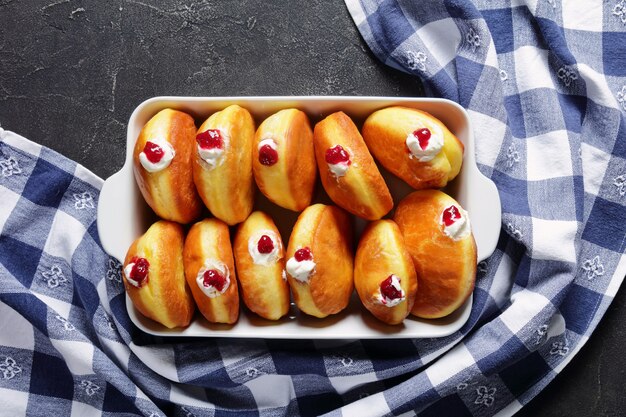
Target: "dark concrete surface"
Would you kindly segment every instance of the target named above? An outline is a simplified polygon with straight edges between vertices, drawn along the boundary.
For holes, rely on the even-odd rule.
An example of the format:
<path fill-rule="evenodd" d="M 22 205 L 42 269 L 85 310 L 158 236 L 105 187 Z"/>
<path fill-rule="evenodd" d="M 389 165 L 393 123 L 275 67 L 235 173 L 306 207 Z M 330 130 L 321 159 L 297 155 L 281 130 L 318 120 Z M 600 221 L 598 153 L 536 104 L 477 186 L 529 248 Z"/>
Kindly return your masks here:
<path fill-rule="evenodd" d="M 0 0 L 0 122 L 5 129 L 12 130 L 68 156 L 105 178 L 117 171 L 123 163 L 126 123 L 133 109 L 146 98 L 159 95 L 215 96 L 227 95 L 365 95 L 420 96 L 422 91 L 419 81 L 384 66 L 373 57 L 360 37 L 342 1 L 306 0 L 257 1 L 251 0 L 205 1 L 148 1 Z M 622 290 L 591 340 L 557 379 L 519 415 L 526 416 L 607 416 L 626 415 L 624 360 L 622 344 L 626 337 L 626 303 Z"/>

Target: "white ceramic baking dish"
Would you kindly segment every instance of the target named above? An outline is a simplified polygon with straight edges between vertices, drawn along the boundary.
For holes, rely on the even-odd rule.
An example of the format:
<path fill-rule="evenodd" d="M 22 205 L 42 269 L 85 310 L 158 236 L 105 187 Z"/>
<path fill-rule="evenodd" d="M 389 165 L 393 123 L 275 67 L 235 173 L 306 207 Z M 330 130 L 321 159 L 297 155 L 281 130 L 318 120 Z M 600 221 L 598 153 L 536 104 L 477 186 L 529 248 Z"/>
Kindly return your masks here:
<path fill-rule="evenodd" d="M 453 196 L 468 211 L 478 250 L 478 262 L 486 258 L 495 250 L 500 231 L 501 211 L 499 195 L 494 183 L 479 172 L 475 161 L 473 131 L 466 111 L 456 103 L 444 99 L 375 97 L 154 97 L 140 104 L 132 114 L 128 123 L 126 158 L 123 168 L 105 181 L 100 195 L 97 224 L 102 245 L 109 254 L 123 262 L 128 246 L 156 220 L 156 216 L 146 204 L 135 182 L 132 165 L 132 149 L 142 127 L 151 117 L 164 108 L 174 108 L 191 114 L 199 124 L 213 113 L 235 103 L 248 109 L 258 124 L 268 116 L 281 109 L 295 107 L 307 112 L 313 124 L 332 112 L 340 110 L 351 116 L 359 128 L 367 116 L 375 110 L 393 105 L 402 105 L 427 111 L 441 120 L 466 145 L 462 169 L 459 175 L 444 191 Z M 244 309 L 236 325 L 219 325 L 208 323 L 199 313 L 188 328 L 171 330 L 140 315 L 127 297 L 126 303 L 131 320 L 146 333 L 163 336 L 314 339 L 419 338 L 441 337 L 456 332 L 467 320 L 471 311 L 472 298 L 450 316 L 435 320 L 424 320 L 410 317 L 400 326 L 386 325 L 376 320 L 362 307 L 355 293 L 349 306 L 343 313 L 323 319 L 316 319 L 299 313 L 294 306 L 288 316 L 276 322 L 267 321 Z M 273 205 L 258 192 L 255 208 L 265 211 L 274 218 L 286 244 L 297 215 Z M 381 168 L 396 203 L 411 190 L 408 186 Z M 329 202 L 319 183 L 315 202 Z M 357 221 L 357 238 L 365 223 Z"/>

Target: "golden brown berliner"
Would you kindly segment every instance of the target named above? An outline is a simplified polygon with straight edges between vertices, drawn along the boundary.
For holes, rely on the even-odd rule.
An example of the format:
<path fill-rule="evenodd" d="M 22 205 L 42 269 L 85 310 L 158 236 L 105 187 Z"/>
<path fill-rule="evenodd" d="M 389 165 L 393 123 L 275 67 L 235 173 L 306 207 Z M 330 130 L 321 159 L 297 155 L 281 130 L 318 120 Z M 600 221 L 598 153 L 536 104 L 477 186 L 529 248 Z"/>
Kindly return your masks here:
<path fill-rule="evenodd" d="M 353 289 L 352 225 L 350 216 L 338 207 L 315 204 L 305 209 L 298 218 L 292 232 L 288 247 L 286 268 L 288 281 L 298 308 L 306 314 L 322 318 L 339 312 L 347 306 Z"/>
<path fill-rule="evenodd" d="M 237 282 L 228 226 L 219 219 L 212 218 L 203 220 L 194 224 L 191 228 L 184 243 L 183 257 L 186 280 L 190 287 L 195 301 L 200 311 L 209 322 L 231 324 L 237 321 L 239 313 L 239 299 Z"/>
<path fill-rule="evenodd" d="M 145 316 L 158 322 L 169 328 L 188 326 L 196 309 L 190 292 L 185 280 L 183 264 L 183 248 L 184 234 L 181 226 L 174 222 L 162 220 L 155 223 L 141 236 L 132 243 L 125 258 L 123 269 L 123 275 L 126 291 L 137 310 Z"/>
<path fill-rule="evenodd" d="M 296 109 L 285 109 L 274 114 L 263 121 L 257 130 L 253 147 L 252 165 L 256 183 L 261 191 L 269 200 L 282 207 L 295 211 L 301 211 L 310 205 L 314 188 L 317 172 L 313 144 L 313 134 L 309 120 L 305 113 Z"/>
<path fill-rule="evenodd" d="M 415 269 L 411 257 L 406 249 L 403 238 L 397 225 L 391 220 L 380 220 L 369 224 L 362 235 L 356 252 L 354 276 L 355 287 L 363 304 L 375 317 L 388 324 L 399 324 L 409 315 L 414 303 L 417 289 L 417 281 Z"/>
<path fill-rule="evenodd" d="M 363 137 L 373 155 L 385 168 L 416 189 L 433 188 L 442 187 L 457 176 L 460 171 L 463 157 L 464 145 L 448 129 L 441 121 L 426 112 L 411 108 L 396 106 L 376 111 L 369 116 L 365 122 L 362 129 Z"/>
<path fill-rule="evenodd" d="M 151 118 L 142 129 L 135 144 L 133 152 L 133 169 L 137 184 L 145 200 L 158 216 L 164 219 L 184 223 L 192 222 L 201 214 L 202 204 L 193 182 L 192 167 L 192 158 L 195 146 L 195 133 L 196 129 L 193 118 L 189 115 L 180 111 L 166 109 L 161 111 Z"/>
<path fill-rule="evenodd" d="M 284 250 L 280 233 L 271 218 L 263 212 L 257 211 L 251 214 L 246 221 L 239 225 L 235 236 L 233 249 L 236 263 L 238 278 L 241 288 L 242 298 L 248 308 L 262 317 L 271 320 L 276 320 L 288 313 L 290 302 L 290 297 L 285 270 Z"/>
<path fill-rule="evenodd" d="M 336 204 L 353 214 L 368 220 L 374 220 L 379 219 L 390 211 L 393 206 L 393 202 L 390 192 L 357 128 L 351 119 L 344 112 L 336 112 L 316 124 L 314 131 L 314 141 L 315 153 L 323 186 L 330 197 Z"/>
<path fill-rule="evenodd" d="M 196 139 L 197 144 L 193 164 L 193 178 L 202 200 L 214 216 L 231 225 L 244 221 L 252 211 L 253 203 L 252 147 L 255 130 L 254 120 L 248 110 L 236 105 L 231 105 L 223 110 L 213 114 L 199 127 Z"/>
<path fill-rule="evenodd" d="M 406 247 L 412 258 L 416 269 L 419 288 L 417 293 L 416 300 L 411 313 L 419 317 L 428 318 L 438 318 L 448 315 L 461 306 L 471 293 L 474 287 L 477 261 L 477 252 L 468 214 L 453 198 L 438 190 L 422 190 L 411 193 L 401 201 L 396 209 L 394 219 L 398 225 L 405 241 Z"/>

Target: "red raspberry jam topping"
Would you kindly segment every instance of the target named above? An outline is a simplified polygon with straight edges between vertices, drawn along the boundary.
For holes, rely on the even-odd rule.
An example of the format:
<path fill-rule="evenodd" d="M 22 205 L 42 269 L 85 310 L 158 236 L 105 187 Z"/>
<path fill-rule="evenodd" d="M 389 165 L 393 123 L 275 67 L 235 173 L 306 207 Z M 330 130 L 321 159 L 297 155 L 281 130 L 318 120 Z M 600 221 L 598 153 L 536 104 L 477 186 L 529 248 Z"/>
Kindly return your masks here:
<path fill-rule="evenodd" d="M 423 128 L 414 131 L 413 134 L 418 140 L 420 146 L 423 151 L 428 145 L 431 134 L 430 130 L 427 128 Z"/>
<path fill-rule="evenodd" d="M 456 222 L 456 221 L 461 219 L 461 214 L 459 210 L 456 206 L 452 205 L 444 209 L 442 218 L 443 222 L 446 227 L 450 226 Z"/>
<path fill-rule="evenodd" d="M 278 160 L 278 152 L 273 148 L 267 144 L 262 146 L 259 150 L 259 162 L 263 165 L 270 166 L 275 164 Z"/>
<path fill-rule="evenodd" d="M 310 248 L 306 247 L 300 249 L 295 252 L 294 257 L 296 261 L 301 262 L 307 260 L 312 260 L 313 258 Z"/>
<path fill-rule="evenodd" d="M 129 278 L 137 282 L 139 287 L 148 282 L 149 263 L 147 259 L 139 257 L 133 257 L 130 262 L 134 264 L 131 270 Z"/>
<path fill-rule="evenodd" d="M 391 275 L 381 282 L 380 287 L 380 291 L 383 296 L 387 299 L 392 300 L 402 298 L 402 294 L 401 290 L 396 289 L 392 284 L 392 279 L 393 275 Z"/>
<path fill-rule="evenodd" d="M 218 129 L 209 129 L 196 135 L 196 140 L 201 149 L 223 149 L 223 139 L 221 134 Z"/>
<path fill-rule="evenodd" d="M 271 253 L 274 249 L 274 244 L 271 238 L 267 235 L 262 235 L 258 242 L 257 247 L 258 251 L 262 254 L 266 254 Z"/>
<path fill-rule="evenodd" d="M 217 291 L 222 292 L 226 284 L 226 279 L 222 273 L 215 269 L 211 269 L 204 272 L 203 277 L 203 285 L 206 287 L 214 287 Z"/>
<path fill-rule="evenodd" d="M 336 145 L 335 147 L 327 149 L 325 155 L 325 159 L 328 164 L 336 164 L 343 163 L 350 164 L 350 156 L 346 150 L 340 145 Z"/>
<path fill-rule="evenodd" d="M 143 152 L 151 163 L 157 163 L 164 157 L 164 152 L 162 148 L 158 145 L 150 141 L 147 141 L 144 147 Z"/>

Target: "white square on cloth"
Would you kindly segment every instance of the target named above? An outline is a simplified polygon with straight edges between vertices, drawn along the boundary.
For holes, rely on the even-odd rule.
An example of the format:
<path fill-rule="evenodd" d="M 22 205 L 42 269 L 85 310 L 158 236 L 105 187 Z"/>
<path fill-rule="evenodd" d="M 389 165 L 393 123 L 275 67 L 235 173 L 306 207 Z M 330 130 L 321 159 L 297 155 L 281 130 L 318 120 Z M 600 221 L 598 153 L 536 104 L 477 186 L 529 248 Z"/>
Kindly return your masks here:
<path fill-rule="evenodd" d="M 438 386 L 448 380 L 456 374 L 469 367 L 475 365 L 476 360 L 467 348 L 464 343 L 459 343 L 443 357 L 427 368 L 425 372 L 434 387 Z"/>
<path fill-rule="evenodd" d="M 171 384 L 169 400 L 176 404 L 187 405 L 201 408 L 206 407 L 209 401 L 206 395 L 206 390 L 200 386 Z"/>
<path fill-rule="evenodd" d="M 576 262 L 576 249 L 574 244 L 578 225 L 577 221 L 567 221 L 545 220 L 536 218 L 532 218 L 532 229 L 533 236 L 532 257 L 536 259 L 547 260 L 554 260 L 568 262 Z"/>
<path fill-rule="evenodd" d="M 476 111 L 468 110 L 473 127 L 474 139 L 476 148 L 477 162 L 490 167 L 493 167 L 500 153 L 506 128 L 505 124 L 496 119 Z"/>
<path fill-rule="evenodd" d="M 551 74 L 549 70 L 548 57 L 548 51 L 531 46 L 523 46 L 514 51 L 514 57 L 516 64 L 515 70 L 518 92 L 521 93 L 532 89 L 543 88 L 555 89 Z"/>
<path fill-rule="evenodd" d="M 423 44 L 428 46 L 428 52 L 435 59 L 436 59 L 441 67 L 445 67 L 450 61 L 456 57 L 456 50 L 461 40 L 461 34 L 454 20 L 452 19 L 442 19 L 426 24 L 416 31 L 416 35 L 422 40 Z"/>
<path fill-rule="evenodd" d="M 9 389 L 0 388 L 0 409 L 3 415 L 17 417 L 26 416 L 26 411 L 28 403 L 29 394 L 26 392 L 17 391 Z"/>
<path fill-rule="evenodd" d="M 267 408 L 284 407 L 290 403 L 290 399 L 296 397 L 295 390 L 291 377 L 287 375 L 262 375 L 245 383 L 253 396 L 260 411 Z M 277 393 L 281 393 L 280 397 Z"/>
<path fill-rule="evenodd" d="M 607 172 L 608 165 L 611 158 L 611 155 L 593 146 L 583 143 L 582 142 L 581 147 L 582 164 L 584 187 L 584 191 L 593 195 L 597 195 L 604 179 L 604 174 L 601 174 Z"/>
<path fill-rule="evenodd" d="M 380 392 L 357 401 L 353 402 L 343 407 L 341 411 L 343 416 L 376 416 L 391 415 L 391 411 L 384 396 L 384 392 Z"/>
<path fill-rule="evenodd" d="M 18 313 L 11 307 L 0 301 L 0 346 L 11 347 L 34 351 L 34 331 L 33 327 L 22 315 Z"/>
<path fill-rule="evenodd" d="M 95 408 L 90 405 L 81 402 L 73 401 L 72 404 L 71 413 L 70 417 L 83 417 L 100 416 L 102 415 L 102 411 Z"/>
<path fill-rule="evenodd" d="M 7 220 L 13 211 L 17 204 L 21 196 L 7 188 L 0 186 L 0 196 L 1 194 L 0 203 L 0 231 L 1 233 Z"/>
<path fill-rule="evenodd" d="M 90 343 L 68 340 L 49 339 L 52 344 L 62 356 L 71 373 L 75 375 L 89 375 L 94 374 L 93 367 L 94 346 Z"/>
<path fill-rule="evenodd" d="M 570 29 L 598 32 L 602 32 L 603 28 L 603 7 L 603 3 L 599 1 L 562 0 L 562 11 L 563 27 Z"/>
<path fill-rule="evenodd" d="M 608 107 L 614 107 L 619 108 L 618 103 L 609 86 L 606 81 L 606 77 L 602 74 L 599 73 L 586 64 L 578 63 L 576 67 L 579 75 L 584 81 L 588 98 L 597 104 L 598 104 Z"/>
<path fill-rule="evenodd" d="M 534 317 L 551 302 L 546 297 L 538 293 L 525 289 L 514 294 L 511 298 L 512 304 L 498 317 L 513 334 L 517 334 Z"/>
<path fill-rule="evenodd" d="M 332 385 L 335 389 L 338 394 L 342 395 L 349 391 L 355 387 L 363 385 L 367 383 L 376 381 L 377 379 L 376 375 L 373 371 L 369 373 L 360 374 L 356 375 L 340 376 L 331 377 L 329 378 Z"/>
<path fill-rule="evenodd" d="M 66 260 L 71 266 L 72 256 L 85 235 L 86 231 L 85 227 L 77 220 L 59 209 L 55 215 L 50 232 L 43 250 L 50 255 L 62 258 Z"/>
<path fill-rule="evenodd" d="M 528 180 L 531 181 L 570 176 L 573 176 L 572 160 L 567 130 L 557 130 L 526 139 L 527 149 L 527 161 Z"/>

